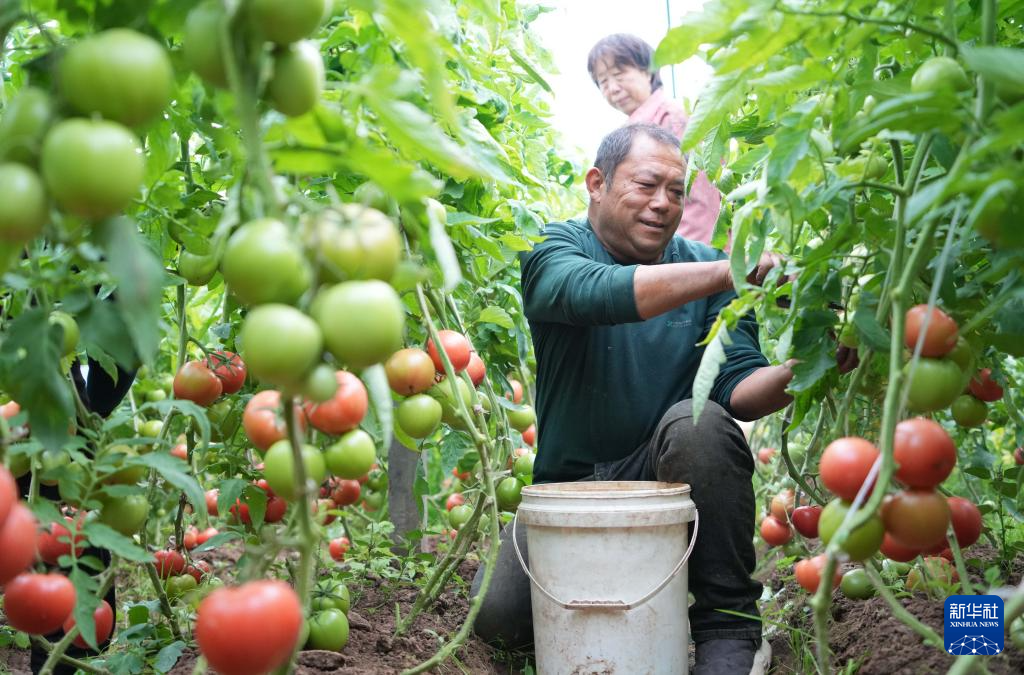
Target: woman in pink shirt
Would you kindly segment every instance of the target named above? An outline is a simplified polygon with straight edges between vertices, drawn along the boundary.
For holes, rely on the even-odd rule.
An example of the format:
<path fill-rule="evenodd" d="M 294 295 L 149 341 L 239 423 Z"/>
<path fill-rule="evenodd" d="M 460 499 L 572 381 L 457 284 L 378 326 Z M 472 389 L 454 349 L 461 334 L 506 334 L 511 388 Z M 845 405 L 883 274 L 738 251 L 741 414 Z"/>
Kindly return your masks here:
<path fill-rule="evenodd" d="M 667 96 L 659 73 L 651 70 L 653 48 L 640 38 L 626 34 L 614 34 L 600 40 L 592 49 L 588 58 L 588 69 L 593 80 L 611 106 L 628 116 L 627 123 L 654 123 L 681 137 L 688 120 L 680 104 Z M 699 172 L 693 181 L 689 194 L 685 200 L 683 214 L 677 233 L 687 239 L 709 243 L 721 208 L 721 195 L 708 179 L 704 172 Z"/>

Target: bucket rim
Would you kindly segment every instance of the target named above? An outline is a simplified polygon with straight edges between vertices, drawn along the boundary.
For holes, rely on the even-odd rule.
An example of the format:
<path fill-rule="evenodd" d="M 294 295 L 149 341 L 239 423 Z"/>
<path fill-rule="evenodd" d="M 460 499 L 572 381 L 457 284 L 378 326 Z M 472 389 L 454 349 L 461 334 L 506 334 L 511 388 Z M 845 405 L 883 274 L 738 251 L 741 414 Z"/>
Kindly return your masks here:
<path fill-rule="evenodd" d="M 523 497 L 534 497 L 548 499 L 570 499 L 575 500 L 599 496 L 603 499 L 630 499 L 640 497 L 656 497 L 689 496 L 692 487 L 685 483 L 674 483 L 662 481 L 574 481 L 576 482 L 546 483 L 527 486 L 522 489 Z"/>

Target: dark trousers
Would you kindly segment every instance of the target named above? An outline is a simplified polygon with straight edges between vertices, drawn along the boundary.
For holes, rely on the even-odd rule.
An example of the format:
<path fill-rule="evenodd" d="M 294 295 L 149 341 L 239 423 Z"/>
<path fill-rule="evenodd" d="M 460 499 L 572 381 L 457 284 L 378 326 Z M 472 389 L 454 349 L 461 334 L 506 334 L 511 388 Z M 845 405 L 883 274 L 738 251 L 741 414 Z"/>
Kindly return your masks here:
<path fill-rule="evenodd" d="M 751 578 L 756 562 L 753 541 L 756 508 L 751 481 L 754 469 L 753 456 L 739 427 L 721 406 L 709 401 L 694 426 L 690 399 L 670 407 L 661 420 L 652 438 L 624 459 L 595 465 L 592 480 L 610 481 L 651 480 L 690 484 L 691 496 L 700 513 L 699 534 L 688 564 L 689 588 L 696 600 L 689 610 L 690 629 L 694 643 L 715 639 L 761 639 L 761 622 L 720 612 L 720 608 L 759 617 L 757 603 L 763 586 Z M 512 548 L 511 525 L 504 527 L 494 575 L 474 627 L 476 634 L 486 641 L 513 648 L 531 645 L 533 636 L 530 584 Z M 528 562 L 525 525 L 520 523 L 515 536 Z M 477 595 L 484 574 L 481 566 L 473 582 L 471 594 Z"/>

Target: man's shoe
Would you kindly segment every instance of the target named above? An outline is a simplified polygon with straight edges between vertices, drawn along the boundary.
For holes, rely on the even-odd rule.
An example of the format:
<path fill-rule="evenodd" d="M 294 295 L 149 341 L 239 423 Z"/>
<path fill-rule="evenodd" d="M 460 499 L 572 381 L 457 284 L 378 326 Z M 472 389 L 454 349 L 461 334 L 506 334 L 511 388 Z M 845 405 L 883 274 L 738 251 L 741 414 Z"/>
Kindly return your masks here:
<path fill-rule="evenodd" d="M 771 660 L 771 648 L 768 642 L 749 639 L 718 639 L 697 643 L 696 648 L 694 675 L 764 675 Z"/>

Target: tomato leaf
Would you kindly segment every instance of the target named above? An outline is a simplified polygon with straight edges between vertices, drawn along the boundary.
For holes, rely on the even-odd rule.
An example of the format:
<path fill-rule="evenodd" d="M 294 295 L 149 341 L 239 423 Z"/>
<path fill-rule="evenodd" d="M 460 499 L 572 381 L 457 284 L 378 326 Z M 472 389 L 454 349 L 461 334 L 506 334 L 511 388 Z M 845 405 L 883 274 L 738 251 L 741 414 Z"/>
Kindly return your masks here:
<path fill-rule="evenodd" d="M 231 478 L 223 481 L 219 484 L 218 489 L 217 509 L 219 514 L 227 516 L 232 508 L 238 500 L 248 483 L 244 480 Z"/>
<path fill-rule="evenodd" d="M 725 346 L 732 344 L 727 329 L 721 322 L 717 321 L 711 332 L 711 339 L 704 351 L 699 368 L 694 380 L 692 395 L 692 410 L 694 425 L 697 423 L 710 394 L 721 368 L 727 361 Z"/>
<path fill-rule="evenodd" d="M 705 88 L 688 123 L 681 142 L 682 149 L 687 152 L 692 149 L 731 113 L 739 107 L 745 98 L 747 86 L 745 79 L 745 72 L 740 72 L 717 76 L 710 81 Z"/>
<path fill-rule="evenodd" d="M 97 579 L 87 573 L 76 565 L 68 575 L 75 589 L 76 596 L 73 614 L 76 624 L 84 640 L 96 650 L 97 645 L 94 612 L 100 603 L 100 599 L 95 596 L 99 587 Z"/>
<path fill-rule="evenodd" d="M 132 464 L 141 464 L 154 469 L 169 483 L 184 492 L 196 513 L 206 515 L 206 504 L 204 492 L 194 478 L 186 473 L 188 465 L 181 460 L 168 454 L 153 452 L 132 459 Z"/>
<path fill-rule="evenodd" d="M 380 426 L 380 432 L 382 439 L 382 448 L 390 448 L 395 426 L 393 422 L 394 412 L 394 406 L 386 372 L 382 364 L 376 364 L 362 371 L 361 378 L 365 384 L 378 422 Z"/>
<path fill-rule="evenodd" d="M 974 46 L 964 45 L 961 49 L 960 53 L 969 68 L 996 84 L 999 88 L 1007 91 L 1024 93 L 1024 50 L 1006 47 L 988 46 Z"/>
<path fill-rule="evenodd" d="M 677 25 L 670 30 L 658 45 L 654 55 L 654 65 L 658 67 L 678 63 L 696 55 L 701 44 L 721 40 L 730 35 L 733 22 L 748 6 L 744 3 L 713 2 L 704 4 L 703 11 L 687 13 Z"/>
<path fill-rule="evenodd" d="M 152 554 L 135 544 L 133 539 L 125 536 L 106 525 L 98 522 L 86 522 L 82 529 L 83 534 L 92 545 L 109 550 L 113 554 L 130 561 L 139 562 L 152 562 L 153 558 Z"/>
<path fill-rule="evenodd" d="M 514 323 L 507 311 L 500 307 L 493 305 L 489 305 L 482 310 L 476 320 L 481 323 L 489 323 L 497 325 L 507 329 L 514 329 Z"/>
<path fill-rule="evenodd" d="M 179 640 L 165 646 L 158 652 L 153 662 L 153 666 L 156 671 L 162 673 L 167 673 L 173 668 L 186 648 L 186 644 Z"/>

